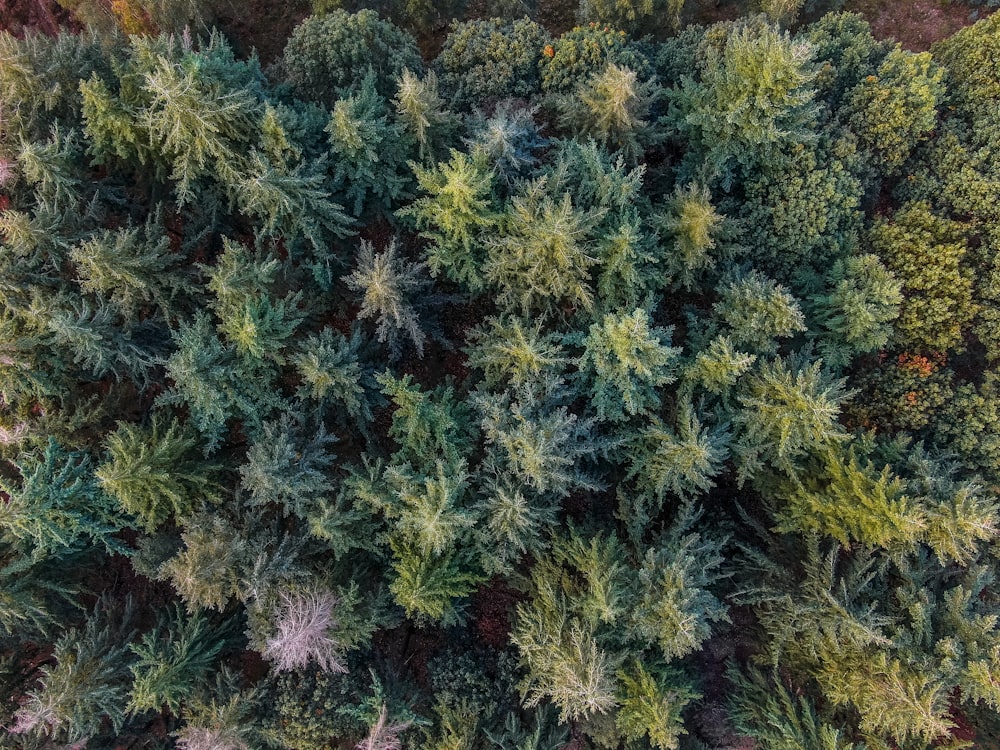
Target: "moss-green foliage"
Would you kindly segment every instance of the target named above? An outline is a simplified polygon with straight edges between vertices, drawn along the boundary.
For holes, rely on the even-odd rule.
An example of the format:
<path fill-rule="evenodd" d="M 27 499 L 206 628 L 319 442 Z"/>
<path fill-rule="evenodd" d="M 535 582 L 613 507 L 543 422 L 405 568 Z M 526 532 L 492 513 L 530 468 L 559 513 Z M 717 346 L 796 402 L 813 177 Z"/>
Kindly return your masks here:
<path fill-rule="evenodd" d="M 930 53 L 916 54 L 905 52 L 897 46 L 883 61 L 874 75 L 867 76 L 848 93 L 844 110 L 849 126 L 858 136 L 861 144 L 871 154 L 881 173 L 891 174 L 902 166 L 915 144 L 927 136 L 936 123 L 936 104 L 943 93 L 941 81 L 944 71 L 933 63 Z"/>
<path fill-rule="evenodd" d="M 496 18 L 458 23 L 453 26 L 435 63 L 443 85 L 465 108 L 470 109 L 493 98 L 526 97 L 540 91 L 541 81 L 538 66 L 545 46 L 550 40 L 548 34 L 541 26 L 527 18 L 509 22 Z"/>
<path fill-rule="evenodd" d="M 702 48 L 696 77 L 687 74 L 673 94 L 675 128 L 688 142 L 693 158 L 726 177 L 735 165 L 748 170 L 768 161 L 782 143 L 806 143 L 816 138 L 812 130 L 816 113 L 814 81 L 817 72 L 809 59 L 811 50 L 807 43 L 795 41 L 767 25 L 744 23 L 729 29 L 720 41 L 713 40 Z"/>
<path fill-rule="evenodd" d="M 1000 588 L 996 582 L 1000 467 L 1000 153 L 998 15 L 916 54 L 875 38 L 859 15 L 833 14 L 786 33 L 761 16 L 686 28 L 660 42 L 681 2 L 585 2 L 580 12 L 601 20 L 553 39 L 539 23 L 573 23 L 512 0 L 487 9 L 411 0 L 382 3 L 383 21 L 360 0 L 318 2 L 267 73 L 214 32 L 154 36 L 161 0 L 114 0 L 115 22 L 144 35 L 0 36 L 0 709 L 4 747 L 355 748 L 382 750 L 700 748 L 739 744 L 730 728 L 767 747 L 889 750 L 988 744 L 1000 702 Z M 784 0 L 759 5 L 781 24 L 819 8 Z"/>
<path fill-rule="evenodd" d="M 550 93 L 570 93 L 606 68 L 609 63 L 635 71 L 643 81 L 647 76 L 649 63 L 642 51 L 630 42 L 624 31 L 589 23 L 566 32 L 554 40 L 550 46 L 545 48 L 539 63 L 543 91 Z"/>
<path fill-rule="evenodd" d="M 308 17 L 295 29 L 285 48 L 283 62 L 287 79 L 299 96 L 331 106 L 337 90 L 359 85 L 370 68 L 375 74 L 375 88 L 383 97 L 395 94 L 395 81 L 404 70 L 419 71 L 422 66 L 415 42 L 409 34 L 384 21 L 372 10 L 362 10 L 356 13 L 335 10 L 327 14 Z"/>
<path fill-rule="evenodd" d="M 172 516 L 180 520 L 204 504 L 219 501 L 221 489 L 212 476 L 212 467 L 195 454 L 199 443 L 196 437 L 175 421 L 166 422 L 155 416 L 149 429 L 126 423 L 120 423 L 118 429 L 107 437 L 107 459 L 96 469 L 95 474 L 103 490 L 116 499 L 123 511 L 134 516 L 147 530 L 151 530 Z"/>
<path fill-rule="evenodd" d="M 587 336 L 582 342 L 584 350 L 578 364 L 587 381 L 591 400 L 598 418 L 615 421 L 656 409 L 660 405 L 657 389 L 675 380 L 673 364 L 679 352 L 668 346 L 671 331 L 661 328 L 650 328 L 648 314 L 640 308 L 629 313 L 605 315 L 601 321 L 592 325 Z"/>
<path fill-rule="evenodd" d="M 972 293 L 972 273 L 962 262 L 968 251 L 965 227 L 960 223 L 936 216 L 926 203 L 905 204 L 890 220 L 878 223 L 871 232 L 871 246 L 902 285 L 903 299 L 894 338 L 898 346 L 924 352 L 962 349 L 963 330 L 972 321 L 976 308 Z"/>

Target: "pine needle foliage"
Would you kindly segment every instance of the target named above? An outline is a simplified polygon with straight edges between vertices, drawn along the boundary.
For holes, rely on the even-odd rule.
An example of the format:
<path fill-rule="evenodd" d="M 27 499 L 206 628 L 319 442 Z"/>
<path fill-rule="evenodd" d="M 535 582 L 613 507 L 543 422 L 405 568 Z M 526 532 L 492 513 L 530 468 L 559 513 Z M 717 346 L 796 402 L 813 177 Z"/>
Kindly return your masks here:
<path fill-rule="evenodd" d="M 401 334 L 405 335 L 421 357 L 426 336 L 420 324 L 416 300 L 429 289 L 430 281 L 424 276 L 426 265 L 405 260 L 398 255 L 398 247 L 395 238 L 383 251 L 376 253 L 372 243 L 362 240 L 356 262 L 356 269 L 343 280 L 351 291 L 361 293 L 361 308 L 358 314 L 359 318 L 375 318 L 378 341 L 388 344 L 390 351 L 397 355 L 401 350 Z"/>
<path fill-rule="evenodd" d="M 202 459 L 191 455 L 201 442 L 178 421 L 157 415 L 148 428 L 122 422 L 116 431 L 108 436 L 106 444 L 106 459 L 96 470 L 95 474 L 103 490 L 115 499 L 125 512 L 135 516 L 143 529 L 152 530 L 171 517 L 182 520 L 196 509 L 219 501 L 223 494 L 213 474 L 213 467 Z"/>
<path fill-rule="evenodd" d="M 134 676 L 129 705 L 130 712 L 158 710 L 164 705 L 175 713 L 206 683 L 209 671 L 226 642 L 223 633 L 213 631 L 206 618 L 197 613 L 187 615 L 178 607 L 173 607 L 160 621 L 156 627 L 130 647 L 137 659 L 129 666 Z"/>
<path fill-rule="evenodd" d="M 54 663 L 42 668 L 39 687 L 29 693 L 25 702 L 17 712 L 12 732 L 16 734 L 31 732 L 58 737 L 65 742 L 74 743 L 85 741 L 98 732 L 106 718 L 117 732 L 126 720 L 128 698 L 132 679 L 129 667 L 133 659 L 130 643 L 136 637 L 132 622 L 133 612 L 130 600 L 121 611 L 107 599 L 101 599 L 81 630 L 70 628 L 56 641 L 53 655 Z"/>

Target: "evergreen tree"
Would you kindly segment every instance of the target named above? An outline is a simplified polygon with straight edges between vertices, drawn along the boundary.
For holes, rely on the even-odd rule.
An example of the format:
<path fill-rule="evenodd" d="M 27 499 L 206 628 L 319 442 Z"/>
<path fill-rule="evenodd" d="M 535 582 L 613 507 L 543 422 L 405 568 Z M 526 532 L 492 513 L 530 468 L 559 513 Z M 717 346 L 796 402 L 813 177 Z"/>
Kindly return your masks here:
<path fill-rule="evenodd" d="M 667 278 L 674 284 L 686 289 L 691 289 L 702 272 L 715 265 L 715 260 L 709 252 L 716 248 L 716 240 L 724 218 L 714 210 L 707 190 L 692 183 L 684 189 L 678 188 L 659 214 L 655 218 L 662 240 L 672 240 L 669 251 L 665 254 L 664 271 Z"/>
<path fill-rule="evenodd" d="M 739 466 L 739 474 L 743 481 L 767 465 L 794 477 L 798 471 L 798 461 L 841 441 L 846 437 L 836 420 L 840 405 L 849 395 L 844 389 L 844 380 L 834 380 L 824 372 L 820 360 L 810 364 L 778 358 L 760 363 L 758 370 L 748 375 L 737 396 L 739 408 L 732 418 L 738 429 L 733 451 Z"/>
<path fill-rule="evenodd" d="M 106 718 L 116 732 L 120 730 L 126 718 L 126 705 L 131 683 L 130 663 L 134 660 L 129 645 L 135 634 L 132 624 L 133 612 L 130 600 L 121 611 L 107 599 L 101 599 L 88 618 L 82 631 L 75 628 L 68 629 L 55 643 L 53 664 L 42 667 L 40 685 L 28 693 L 27 699 L 17 712 L 10 732 L 17 734 L 32 732 L 49 735 L 70 743 L 83 742 L 99 732 Z"/>
<path fill-rule="evenodd" d="M 543 178 L 526 186 L 523 193 L 513 199 L 506 217 L 507 231 L 494 240 L 484 267 L 484 274 L 488 284 L 498 290 L 498 302 L 506 309 L 526 315 L 536 312 L 552 312 L 564 305 L 589 309 L 593 306 L 590 269 L 597 261 L 592 230 L 601 214 L 595 211 L 584 212 L 574 206 L 570 191 L 557 198 L 548 195 Z"/>
<path fill-rule="evenodd" d="M 401 348 L 400 331 L 405 332 L 418 354 L 422 357 L 426 334 L 421 328 L 417 309 L 415 305 L 416 299 L 428 291 L 431 282 L 422 276 L 427 264 L 406 261 L 397 255 L 397 243 L 395 238 L 383 251 L 376 254 L 372 243 L 362 240 L 355 270 L 343 280 L 350 290 L 362 293 L 362 305 L 358 314 L 359 318 L 375 317 L 377 335 L 380 342 L 387 343 L 392 354 L 397 357 Z"/>
<path fill-rule="evenodd" d="M 363 207 L 378 202 L 387 208 L 402 195 L 407 177 L 402 170 L 406 154 L 403 126 L 390 120 L 386 101 L 376 92 L 374 72 L 370 72 L 364 79 L 357 91 L 335 102 L 326 130 L 334 159 L 334 182 L 349 201 L 353 201 L 353 215 L 359 215 Z"/>
<path fill-rule="evenodd" d="M 113 536 L 127 523 L 121 517 L 113 500 L 105 495 L 94 475 L 93 462 L 85 452 L 67 450 L 50 437 L 43 451 L 22 454 L 16 465 L 21 479 L 16 482 L 0 479 L 0 484 L 8 499 L 0 509 L 0 526 L 6 539 L 24 546 L 33 558 L 41 559 L 51 555 L 62 556 L 85 548 L 89 542 L 99 543 L 110 552 L 125 552 L 125 547 Z"/>
<path fill-rule="evenodd" d="M 190 454 L 199 444 L 198 439 L 175 420 L 168 421 L 157 414 L 148 428 L 121 422 L 115 432 L 108 435 L 106 443 L 107 458 L 96 470 L 95 474 L 103 490 L 115 499 L 125 512 L 135 516 L 144 529 L 152 530 L 172 516 L 182 520 L 201 505 L 217 502 L 221 497 L 220 489 L 213 475 L 215 468 Z"/>
<path fill-rule="evenodd" d="M 185 615 L 179 607 L 174 607 L 161 617 L 158 625 L 130 647 L 137 658 L 130 666 L 134 677 L 128 711 L 158 710 L 164 705 L 176 714 L 183 703 L 190 699 L 206 681 L 209 670 L 225 644 L 224 633 L 212 632 L 207 620 L 199 614 Z"/>
<path fill-rule="evenodd" d="M 897 318 L 903 298 L 899 282 L 874 255 L 862 255 L 835 262 L 828 274 L 828 293 L 813 297 L 817 317 L 826 331 L 820 347 L 825 361 L 832 366 L 847 365 L 856 354 L 873 352 L 886 346 L 892 334 L 892 323 Z"/>
<path fill-rule="evenodd" d="M 424 162 L 431 161 L 440 150 L 441 144 L 449 139 L 455 124 L 453 114 L 446 109 L 445 102 L 439 93 L 437 76 L 434 71 L 429 71 L 422 79 L 409 70 L 404 70 L 398 82 L 397 92 L 393 101 L 399 121 L 407 133 L 417 145 L 419 159 Z"/>
<path fill-rule="evenodd" d="M 247 505 L 260 507 L 273 503 L 280 505 L 283 514 L 307 518 L 332 489 L 327 473 L 336 457 L 327 448 L 336 439 L 325 432 L 322 423 L 313 428 L 306 419 L 294 417 L 286 413 L 279 420 L 265 423 L 261 432 L 248 449 L 245 463 L 240 468 L 241 488 L 248 493 Z"/>
<path fill-rule="evenodd" d="M 708 168 L 719 171 L 728 182 L 734 162 L 746 171 L 766 160 L 780 144 L 788 142 L 809 142 L 817 109 L 814 102 L 815 90 L 812 86 L 816 73 L 810 62 L 810 49 L 807 43 L 797 42 L 769 26 L 745 22 L 728 30 L 720 43 L 705 45 L 699 69 L 700 78 L 685 77 L 672 95 L 676 110 L 676 127 L 688 139 L 698 158 L 705 160 Z"/>
<path fill-rule="evenodd" d="M 760 353 L 774 353 L 777 349 L 777 339 L 791 336 L 806 329 L 804 316 L 796 299 L 783 287 L 758 272 L 752 271 L 747 274 L 724 281 L 718 289 L 720 300 L 713 306 L 713 313 L 728 327 L 728 337 L 738 346 Z"/>
<path fill-rule="evenodd" d="M 590 399 L 599 420 L 620 421 L 637 414 L 654 411 L 658 408 L 660 401 L 657 389 L 674 381 L 674 363 L 680 351 L 664 344 L 670 340 L 671 330 L 657 327 L 649 328 L 649 315 L 640 307 L 629 314 L 610 314 L 591 326 L 588 335 L 583 341 L 584 351 L 579 362 L 579 367 L 589 385 Z"/>
<path fill-rule="evenodd" d="M 567 356 L 559 335 L 551 332 L 543 334 L 540 321 L 529 327 L 521 318 L 510 316 L 488 317 L 483 325 L 471 331 L 467 337 L 473 342 L 467 350 L 469 365 L 484 371 L 484 384 L 488 387 L 507 385 L 518 387 L 542 380 L 547 373 L 556 372 L 574 360 Z"/>
<path fill-rule="evenodd" d="M 561 123 L 577 136 L 591 137 L 612 151 L 621 151 L 630 162 L 639 161 L 643 153 L 643 148 L 651 142 L 655 132 L 648 121 L 650 110 L 657 100 L 658 88 L 652 79 L 640 83 L 635 71 L 610 63 L 607 67 L 578 88 L 574 96 L 561 99 Z"/>
<path fill-rule="evenodd" d="M 927 136 L 935 125 L 937 104 L 945 91 L 941 81 L 945 71 L 933 63 L 930 52 L 916 54 L 902 50 L 898 45 L 884 59 L 875 74 L 864 78 L 847 96 L 842 115 L 870 154 L 875 168 L 882 174 L 890 175 L 900 168 L 916 144 Z"/>
<path fill-rule="evenodd" d="M 443 272 L 447 278 L 465 285 L 474 291 L 482 286 L 481 271 L 485 258 L 481 246 L 488 230 L 496 224 L 497 218 L 492 199 L 493 172 L 489 167 L 484 150 L 474 150 L 470 156 L 452 149 L 450 161 L 439 163 L 435 169 L 425 169 L 417 165 L 411 165 L 421 190 L 426 193 L 398 212 L 400 216 L 411 219 L 431 243 L 427 251 L 427 263 L 432 275 L 436 276 Z"/>

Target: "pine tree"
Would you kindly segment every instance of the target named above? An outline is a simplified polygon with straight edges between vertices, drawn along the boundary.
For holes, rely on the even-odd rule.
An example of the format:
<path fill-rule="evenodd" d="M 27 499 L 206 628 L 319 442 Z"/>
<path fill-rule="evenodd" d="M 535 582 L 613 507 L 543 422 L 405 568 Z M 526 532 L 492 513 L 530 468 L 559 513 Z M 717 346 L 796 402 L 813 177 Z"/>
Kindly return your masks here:
<path fill-rule="evenodd" d="M 807 43 L 795 41 L 768 25 L 747 22 L 731 28 L 720 43 L 705 46 L 700 66 L 700 81 L 686 76 L 672 95 L 677 127 L 688 139 L 698 157 L 706 160 L 709 168 L 720 171 L 726 183 L 731 177 L 732 161 L 747 170 L 768 158 L 780 144 L 791 141 L 806 142 L 812 137 L 811 130 L 817 112 L 812 85 L 816 74 L 810 62 L 810 49 Z"/>
<path fill-rule="evenodd" d="M 199 614 L 185 615 L 181 609 L 175 606 L 162 616 L 156 627 L 129 647 L 137 658 L 130 666 L 134 679 L 128 708 L 130 712 L 158 710 L 164 705 L 176 714 L 184 703 L 194 696 L 195 692 L 204 686 L 212 666 L 225 644 L 225 632 L 213 632 L 207 620 Z"/>
<path fill-rule="evenodd" d="M 362 344 L 361 329 L 355 327 L 350 338 L 330 327 L 324 327 L 318 334 L 314 333 L 303 339 L 292 361 L 302 382 L 299 392 L 300 397 L 323 403 L 334 402 L 346 409 L 347 413 L 352 419 L 360 421 L 371 420 L 372 416 L 366 386 L 370 378 L 359 361 L 359 350 Z"/>
<path fill-rule="evenodd" d="M 486 456 L 484 464 L 488 471 L 511 481 L 514 486 L 525 485 L 536 492 L 565 496 L 574 488 L 593 489 L 600 487 L 598 481 L 585 471 L 583 464 L 607 452 L 609 441 L 597 435 L 593 419 L 581 419 L 559 403 L 559 383 L 554 383 L 549 393 L 536 393 L 527 387 L 501 394 L 479 394 L 473 401 L 482 415 L 481 425 L 486 441 Z"/>
<path fill-rule="evenodd" d="M 719 395 L 724 394 L 734 386 L 740 377 L 750 370 L 757 359 L 757 355 L 736 350 L 728 336 L 717 336 L 709 341 L 684 371 L 685 385 L 701 388 L 712 394 Z"/>
<path fill-rule="evenodd" d="M 85 452 L 67 450 L 50 437 L 43 451 L 23 454 L 16 463 L 21 481 L 0 480 L 0 486 L 9 498 L 0 508 L 0 526 L 6 539 L 24 546 L 34 559 L 66 555 L 85 548 L 90 543 L 100 543 L 108 552 L 124 552 L 125 548 L 114 536 L 125 524 L 118 511 L 115 502 L 104 493 L 94 475 L 93 462 Z"/>
<path fill-rule="evenodd" d="M 728 328 L 727 335 L 735 345 L 760 353 L 774 353 L 777 349 L 777 339 L 789 337 L 806 329 L 804 316 L 796 299 L 782 286 L 755 270 L 746 274 L 725 280 L 718 289 L 720 300 L 713 307 L 713 312 Z"/>
<path fill-rule="evenodd" d="M 472 428 L 468 407 L 456 397 L 453 386 L 445 385 L 426 392 L 413 383 L 410 374 L 397 379 L 387 371 L 376 378 L 384 394 L 390 398 L 395 407 L 388 435 L 399 445 L 399 450 L 393 454 L 393 461 L 398 464 L 409 464 L 430 472 L 439 460 L 451 467 L 457 466 L 472 446 Z"/>
<path fill-rule="evenodd" d="M 417 144 L 419 159 L 424 162 L 432 161 L 440 149 L 441 144 L 448 139 L 455 124 L 455 116 L 446 109 L 445 102 L 439 93 L 437 76 L 433 70 L 427 72 L 422 79 L 408 69 L 402 72 L 394 100 L 397 117 L 407 132 Z"/>
<path fill-rule="evenodd" d="M 721 472 L 723 463 L 728 456 L 729 434 L 727 425 L 703 426 L 691 404 L 682 404 L 678 411 L 675 430 L 656 420 L 643 430 L 636 440 L 636 449 L 630 459 L 629 478 L 637 478 L 640 491 L 651 493 L 661 503 L 668 492 L 684 500 L 704 493 L 715 486 L 714 478 Z"/>
<path fill-rule="evenodd" d="M 621 704 L 616 717 L 616 726 L 625 738 L 632 741 L 639 741 L 648 736 L 650 745 L 661 750 L 676 750 L 679 746 L 679 735 L 686 733 L 681 713 L 691 700 L 696 700 L 701 696 L 692 690 L 683 676 L 671 670 L 659 670 L 654 674 L 647 670 L 641 661 L 636 661 L 626 669 L 621 670 L 618 675 L 621 686 Z"/>
<path fill-rule="evenodd" d="M 806 747 L 815 750 L 862 750 L 864 746 L 859 746 L 846 738 L 844 731 L 821 719 L 812 701 L 805 695 L 793 695 L 779 679 L 769 679 L 757 669 L 750 669 L 745 675 L 735 668 L 728 670 L 729 678 L 737 688 L 731 697 L 732 714 L 739 731 L 775 750 L 799 750 Z"/>
<path fill-rule="evenodd" d="M 168 238 L 156 218 L 152 213 L 143 230 L 133 227 L 114 231 L 106 230 L 76 246 L 70 251 L 70 258 L 75 266 L 78 280 L 83 291 L 109 299 L 127 320 L 137 317 L 142 306 L 154 303 L 167 315 L 173 311 L 173 300 L 178 294 L 192 291 L 191 281 L 177 266 L 176 260 L 171 257 Z"/>
<path fill-rule="evenodd" d="M 375 318 L 378 341 L 388 344 L 391 353 L 397 357 L 401 348 L 400 331 L 405 332 L 418 354 L 422 356 L 426 335 L 421 328 L 415 301 L 430 287 L 430 281 L 423 276 L 426 264 L 406 261 L 397 255 L 397 244 L 394 238 L 387 248 L 376 254 L 372 243 L 362 240 L 355 270 L 343 280 L 351 291 L 362 292 L 362 305 L 358 314 L 359 318 Z"/>
<path fill-rule="evenodd" d="M 308 164 L 304 161 L 291 169 L 277 167 L 267 158 L 255 150 L 250 152 L 246 168 L 232 178 L 236 181 L 229 187 L 230 199 L 243 213 L 261 219 L 260 234 L 266 236 L 283 236 L 290 241 L 301 236 L 309 241 L 321 259 L 325 257 L 325 248 L 331 238 L 348 236 L 351 232 L 352 221 L 340 204 L 332 200 L 329 192 L 325 188 L 326 180 L 318 164 Z"/>
<path fill-rule="evenodd" d="M 627 160 L 634 163 L 640 160 L 645 146 L 651 144 L 655 132 L 647 119 L 659 92 L 653 79 L 639 83 L 636 71 L 609 62 L 603 72 L 595 74 L 588 82 L 580 86 L 573 97 L 561 99 L 560 123 L 576 136 L 593 138 L 611 151 L 621 151 Z"/>
<path fill-rule="evenodd" d="M 494 240 L 484 267 L 484 273 L 487 283 L 498 290 L 497 299 L 504 309 L 527 315 L 538 312 L 550 313 L 565 305 L 589 310 L 593 305 L 590 269 L 597 261 L 592 230 L 600 216 L 598 211 L 585 212 L 575 207 L 570 192 L 565 192 L 558 200 L 547 193 L 543 178 L 526 186 L 523 192 L 512 200 L 506 220 L 508 231 Z"/>
<path fill-rule="evenodd" d="M 745 480 L 767 465 L 791 476 L 796 476 L 798 461 L 845 439 L 845 435 L 836 420 L 840 405 L 848 396 L 843 381 L 831 379 L 822 369 L 822 363 L 818 361 L 809 364 L 778 358 L 761 363 L 758 370 L 745 379 L 737 397 L 739 406 L 733 418 L 738 430 L 733 452 L 738 462 L 740 479 Z"/>
<path fill-rule="evenodd" d="M 152 530 L 172 516 L 182 520 L 201 505 L 218 502 L 222 493 L 213 475 L 213 467 L 201 459 L 190 455 L 200 442 L 191 432 L 175 421 L 156 415 L 147 429 L 120 421 L 117 431 L 108 435 L 106 442 L 106 459 L 97 469 L 95 474 L 103 490 L 116 499 L 124 511 L 137 517 L 138 522 L 147 530 Z"/>
<path fill-rule="evenodd" d="M 658 327 L 649 328 L 649 315 L 641 307 L 629 314 L 607 314 L 600 321 L 591 325 L 587 337 L 582 340 L 584 350 L 578 365 L 587 383 L 591 402 L 599 420 L 621 421 L 638 414 L 654 411 L 659 407 L 660 401 L 657 389 L 676 380 L 674 364 L 680 349 L 668 347 L 672 330 Z"/>
<path fill-rule="evenodd" d="M 928 203 L 908 203 L 898 210 L 890 220 L 877 223 L 871 233 L 871 243 L 875 252 L 900 282 L 903 296 L 898 321 L 894 327 L 893 342 L 903 347 L 920 351 L 944 351 L 962 348 L 962 332 L 974 317 L 977 307 L 972 295 L 972 274 L 962 261 L 967 252 L 966 227 L 961 223 L 936 216 Z"/>
<path fill-rule="evenodd" d="M 452 149 L 449 162 L 440 162 L 433 170 L 411 165 L 423 195 L 398 212 L 399 216 L 410 219 L 431 243 L 427 251 L 427 263 L 432 275 L 437 276 L 443 272 L 446 277 L 475 291 L 482 286 L 482 265 L 485 259 L 481 246 L 486 234 L 498 221 L 492 195 L 494 175 L 483 150 L 474 150 L 471 156 Z"/>
<path fill-rule="evenodd" d="M 344 194 L 348 202 L 353 201 L 353 215 L 359 215 L 363 207 L 378 202 L 388 209 L 402 194 L 408 178 L 401 168 L 406 160 L 404 130 L 399 123 L 390 119 L 386 101 L 376 92 L 374 72 L 370 72 L 363 80 L 358 90 L 335 103 L 326 130 L 334 159 L 333 181 Z"/>
<path fill-rule="evenodd" d="M 460 623 L 463 618 L 463 607 L 454 600 L 469 596 L 481 579 L 468 560 L 464 560 L 460 554 L 450 551 L 440 555 L 425 555 L 414 545 L 403 540 L 389 539 L 393 555 L 392 568 L 396 576 L 389 587 L 396 601 L 406 612 L 408 616 L 424 619 L 446 626 Z"/>
<path fill-rule="evenodd" d="M 716 261 L 709 252 L 716 248 L 716 239 L 720 232 L 724 217 L 716 212 L 707 189 L 692 183 L 683 189 L 677 188 L 663 210 L 654 217 L 661 240 L 672 241 L 664 261 L 664 273 L 673 284 L 685 289 L 691 289 L 702 272 L 714 266 Z"/>
<path fill-rule="evenodd" d="M 251 564 L 252 554 L 248 540 L 227 520 L 217 515 L 195 514 L 189 518 L 189 523 L 182 533 L 183 548 L 178 551 L 156 571 L 157 577 L 168 579 L 191 613 L 203 607 L 223 611 L 232 599 L 244 593 L 242 573 Z"/>
<path fill-rule="evenodd" d="M 819 533 L 834 538 L 847 548 L 856 543 L 899 551 L 911 548 L 923 537 L 927 521 L 919 503 L 906 496 L 903 482 L 886 466 L 879 472 L 871 464 L 859 460 L 853 450 L 844 453 L 829 450 L 817 460 L 817 467 L 803 471 L 801 479 L 783 483 L 773 493 L 785 504 L 775 513 L 778 523 L 775 530 L 780 532 Z"/>
<path fill-rule="evenodd" d="M 564 366 L 573 362 L 572 358 L 567 357 L 559 335 L 551 332 L 543 334 L 541 322 L 537 321 L 534 326 L 529 326 L 521 318 L 512 316 L 488 317 L 481 326 L 470 331 L 467 337 L 473 343 L 467 349 L 469 365 L 484 371 L 484 385 L 491 387 L 507 385 L 518 387 L 542 380 L 549 373 L 559 372 Z"/>
<path fill-rule="evenodd" d="M 535 119 L 538 113 L 538 108 L 519 107 L 510 101 L 500 101 L 490 117 L 481 114 L 470 129 L 472 134 L 466 141 L 474 158 L 485 156 L 499 180 L 509 189 L 520 179 L 526 178 L 538 161 L 535 153 L 548 142 L 540 134 Z"/>
<path fill-rule="evenodd" d="M 813 297 L 817 317 L 827 332 L 821 348 L 825 361 L 832 366 L 847 365 L 855 354 L 873 352 L 886 346 L 892 334 L 892 323 L 897 317 L 903 299 L 899 282 L 873 254 L 850 257 L 834 263 L 828 274 L 829 293 Z"/>
<path fill-rule="evenodd" d="M 18 164 L 26 181 L 33 186 L 37 201 L 50 205 L 55 210 L 74 208 L 81 202 L 81 181 L 77 164 L 82 161 L 81 147 L 74 130 L 63 133 L 54 123 L 49 141 L 44 143 L 34 142 L 23 142 L 18 157 Z"/>
<path fill-rule="evenodd" d="M 129 645 L 135 635 L 131 622 L 133 611 L 130 599 L 120 610 L 107 598 L 100 600 L 81 631 L 75 628 L 68 629 L 56 642 L 53 654 L 54 663 L 41 668 L 41 685 L 28 693 L 27 699 L 15 715 L 15 723 L 10 729 L 15 735 L 32 731 L 56 736 L 69 743 L 81 742 L 98 733 L 106 717 L 116 732 L 120 730 L 126 718 L 126 705 L 131 682 L 130 664 L 134 660 Z"/>
<path fill-rule="evenodd" d="M 307 518 L 333 489 L 327 473 L 336 457 L 327 448 L 336 438 L 326 433 L 322 423 L 314 427 L 305 419 L 284 413 L 279 420 L 265 423 L 261 432 L 248 449 L 245 462 L 239 469 L 242 489 L 248 493 L 246 501 L 249 506 L 262 507 L 275 502 L 284 514 Z"/>

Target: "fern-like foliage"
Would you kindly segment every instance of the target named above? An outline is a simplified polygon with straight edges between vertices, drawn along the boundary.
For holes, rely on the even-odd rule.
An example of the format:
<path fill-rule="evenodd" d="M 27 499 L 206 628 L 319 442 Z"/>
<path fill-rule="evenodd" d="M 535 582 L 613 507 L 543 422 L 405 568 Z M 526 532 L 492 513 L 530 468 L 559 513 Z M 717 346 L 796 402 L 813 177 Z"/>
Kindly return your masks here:
<path fill-rule="evenodd" d="M 186 615 L 178 606 L 167 611 L 153 630 L 144 635 L 130 647 L 136 658 L 130 667 L 134 677 L 129 704 L 129 711 L 158 710 L 164 705 L 174 713 L 203 686 L 216 659 L 226 642 L 224 633 L 212 629 L 205 617 L 198 613 Z"/>
<path fill-rule="evenodd" d="M 95 474 L 103 490 L 116 499 L 124 511 L 135 516 L 144 528 L 150 531 L 171 517 L 182 519 L 199 507 L 216 502 L 221 498 L 221 490 L 213 475 L 213 467 L 192 454 L 201 442 L 178 422 L 156 415 L 148 428 L 122 422 L 116 431 L 108 436 L 106 444 L 107 458 L 97 469 Z"/>

